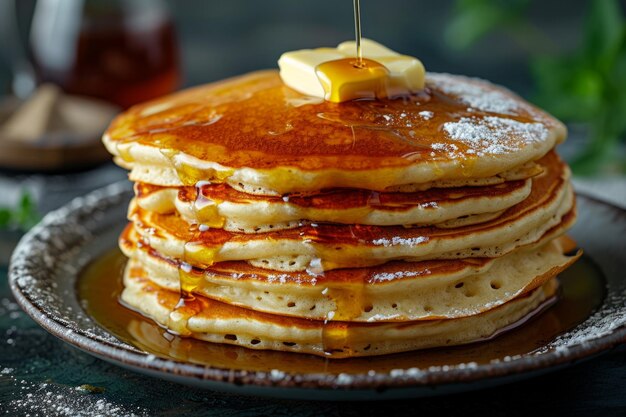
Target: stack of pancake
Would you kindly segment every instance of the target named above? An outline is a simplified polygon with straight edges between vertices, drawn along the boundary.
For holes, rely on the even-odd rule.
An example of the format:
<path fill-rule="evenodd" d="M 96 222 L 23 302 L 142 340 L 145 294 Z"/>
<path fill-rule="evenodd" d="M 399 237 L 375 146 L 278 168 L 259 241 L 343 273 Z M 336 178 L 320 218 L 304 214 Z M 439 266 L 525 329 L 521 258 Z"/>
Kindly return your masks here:
<path fill-rule="evenodd" d="M 335 358 L 385 354 L 423 348 L 462 344 L 490 338 L 540 312 L 554 300 L 559 286 L 555 276 L 579 257 L 564 255 L 574 247 L 562 234 L 575 222 L 575 203 L 567 167 L 552 150 L 567 135 L 563 124 L 505 89 L 480 80 L 445 74 L 427 74 L 425 91 L 399 98 L 332 103 L 307 97 L 285 86 L 276 71 L 262 71 L 185 91 L 135 107 L 116 118 L 103 139 L 118 164 L 129 169 L 137 193 L 129 208 L 129 224 L 119 240 L 122 251 L 130 258 L 124 274 L 123 303 L 177 334 L 212 342 L 234 344 L 250 348 L 309 353 Z"/>

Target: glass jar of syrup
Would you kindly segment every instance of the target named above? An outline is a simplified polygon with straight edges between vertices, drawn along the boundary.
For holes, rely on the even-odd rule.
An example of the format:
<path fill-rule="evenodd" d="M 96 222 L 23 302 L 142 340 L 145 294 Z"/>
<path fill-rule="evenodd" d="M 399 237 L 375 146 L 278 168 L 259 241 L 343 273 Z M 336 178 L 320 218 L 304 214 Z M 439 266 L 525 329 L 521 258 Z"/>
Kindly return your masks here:
<path fill-rule="evenodd" d="M 37 0 L 30 37 L 32 59 L 38 82 L 51 82 L 58 85 L 68 93 L 91 96 L 103 99 L 125 108 L 137 103 L 172 92 L 178 87 L 180 76 L 175 32 L 171 17 L 165 4 L 159 0 Z"/>

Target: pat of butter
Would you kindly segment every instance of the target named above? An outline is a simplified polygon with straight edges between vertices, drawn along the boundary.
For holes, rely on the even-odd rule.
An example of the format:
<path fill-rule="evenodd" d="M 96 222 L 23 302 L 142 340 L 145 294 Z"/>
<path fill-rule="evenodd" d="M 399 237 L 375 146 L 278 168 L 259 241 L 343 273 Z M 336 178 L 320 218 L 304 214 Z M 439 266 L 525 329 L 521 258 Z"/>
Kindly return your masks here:
<path fill-rule="evenodd" d="M 337 95 L 325 90 L 316 70 L 321 64 L 331 61 L 355 57 L 356 46 L 354 41 L 348 41 L 342 43 L 335 48 L 322 48 L 301 50 L 284 53 L 280 58 L 278 62 L 281 78 L 286 85 L 303 94 L 336 102 L 357 98 L 347 94 Z M 408 91 L 418 91 L 424 89 L 425 77 L 425 69 L 421 62 L 416 58 L 400 54 L 372 40 L 363 39 L 361 44 L 363 58 L 371 59 L 383 65 L 389 71 L 384 80 L 386 91 L 392 95 L 398 94 Z M 349 86 L 337 85 L 332 87 L 337 91 L 350 91 Z M 373 88 L 377 88 L 380 83 L 380 78 L 372 80 Z M 361 92 L 365 83 L 362 78 L 359 82 Z M 341 79 L 339 83 L 350 83 L 349 79 Z"/>

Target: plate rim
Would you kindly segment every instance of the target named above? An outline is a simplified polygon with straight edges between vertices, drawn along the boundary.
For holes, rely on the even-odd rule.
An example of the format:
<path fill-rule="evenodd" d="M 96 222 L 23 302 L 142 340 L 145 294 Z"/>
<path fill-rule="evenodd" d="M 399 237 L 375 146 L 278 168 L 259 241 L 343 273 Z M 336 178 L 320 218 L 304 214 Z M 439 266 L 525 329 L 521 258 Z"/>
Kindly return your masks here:
<path fill-rule="evenodd" d="M 102 197 L 112 197 L 129 192 L 128 181 L 121 181 L 76 198 L 69 203 L 49 213 L 34 227 L 23 236 L 12 255 L 8 275 L 10 289 L 20 307 L 39 325 L 54 336 L 83 351 L 115 364 L 171 379 L 176 378 L 191 379 L 202 382 L 227 384 L 231 387 L 244 385 L 256 388 L 276 387 L 293 389 L 342 390 L 386 390 L 440 386 L 526 375 L 558 368 L 563 365 L 588 359 L 626 342 L 626 324 L 612 329 L 610 333 L 569 347 L 563 351 L 552 350 L 539 355 L 515 357 L 508 360 L 470 366 L 440 366 L 427 369 L 408 368 L 395 375 L 393 370 L 385 373 L 341 374 L 332 375 L 320 373 L 292 374 L 275 370 L 269 372 L 217 367 L 191 363 L 178 360 L 156 357 L 137 348 L 133 350 L 97 338 L 80 328 L 75 330 L 63 323 L 62 319 L 39 308 L 17 282 L 24 269 L 29 270 L 20 256 L 20 248 L 25 247 L 49 227 L 58 223 L 59 213 L 70 214 L 85 210 L 90 203 Z M 609 209 L 626 222 L 626 209 L 587 194 L 577 192 L 577 197 Z M 95 325 L 110 334 L 106 329 L 94 321 Z"/>

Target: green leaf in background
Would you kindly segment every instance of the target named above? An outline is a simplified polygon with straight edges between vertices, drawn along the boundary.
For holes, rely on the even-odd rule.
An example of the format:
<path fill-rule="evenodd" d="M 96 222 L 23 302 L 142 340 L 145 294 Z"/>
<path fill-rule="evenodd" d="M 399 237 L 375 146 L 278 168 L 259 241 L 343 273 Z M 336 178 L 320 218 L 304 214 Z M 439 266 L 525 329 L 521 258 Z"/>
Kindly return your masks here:
<path fill-rule="evenodd" d="M 495 30 L 504 29 L 517 25 L 530 0 L 459 0 L 456 4 L 456 12 L 447 27 L 445 34 L 446 41 L 453 47 L 459 49 L 463 49 L 468 47 Z"/>
<path fill-rule="evenodd" d="M 583 43 L 583 55 L 600 71 L 605 72 L 610 71 L 614 66 L 614 59 L 617 55 L 622 45 L 624 20 L 619 6 L 616 0 L 596 0 L 591 3 L 591 9 L 586 25 L 586 32 Z"/>
<path fill-rule="evenodd" d="M 5 228 L 9 226 L 11 218 L 11 213 L 10 209 L 0 208 L 0 228 Z"/>
<path fill-rule="evenodd" d="M 447 33 L 451 47 L 468 47 L 490 32 L 499 31 L 509 34 L 522 46 L 526 48 L 530 58 L 530 67 L 535 85 L 534 102 L 568 123 L 586 123 L 589 128 L 589 139 L 585 150 L 571 164 L 576 174 L 591 174 L 606 166 L 616 165 L 626 173 L 626 161 L 619 162 L 615 150 L 620 141 L 626 141 L 626 21 L 618 0 L 592 0 L 582 36 L 581 45 L 573 51 L 540 52 L 544 49 L 541 39 L 547 39 L 546 34 L 539 34 L 526 14 L 529 2 L 519 0 L 511 2 L 510 6 L 503 6 L 501 0 L 457 0 L 456 14 L 451 20 Z M 462 31 L 470 34 L 461 40 L 457 39 Z"/>
<path fill-rule="evenodd" d="M 19 207 L 16 214 L 16 223 L 24 230 L 28 230 L 38 222 L 40 218 L 35 204 L 30 194 L 26 192 L 23 192 L 19 203 Z"/>
<path fill-rule="evenodd" d="M 23 190 L 16 208 L 0 208 L 0 229 L 21 230 L 26 231 L 36 224 L 41 219 L 32 197 L 28 192 Z"/>
<path fill-rule="evenodd" d="M 588 122 L 594 118 L 596 110 L 601 104 L 603 93 L 603 81 L 597 73 L 588 69 L 584 64 L 582 66 L 579 58 L 569 58 L 537 57 L 531 61 L 531 71 L 536 84 L 534 101 L 539 105 L 547 109 L 556 116 L 565 120 L 581 122 Z"/>

